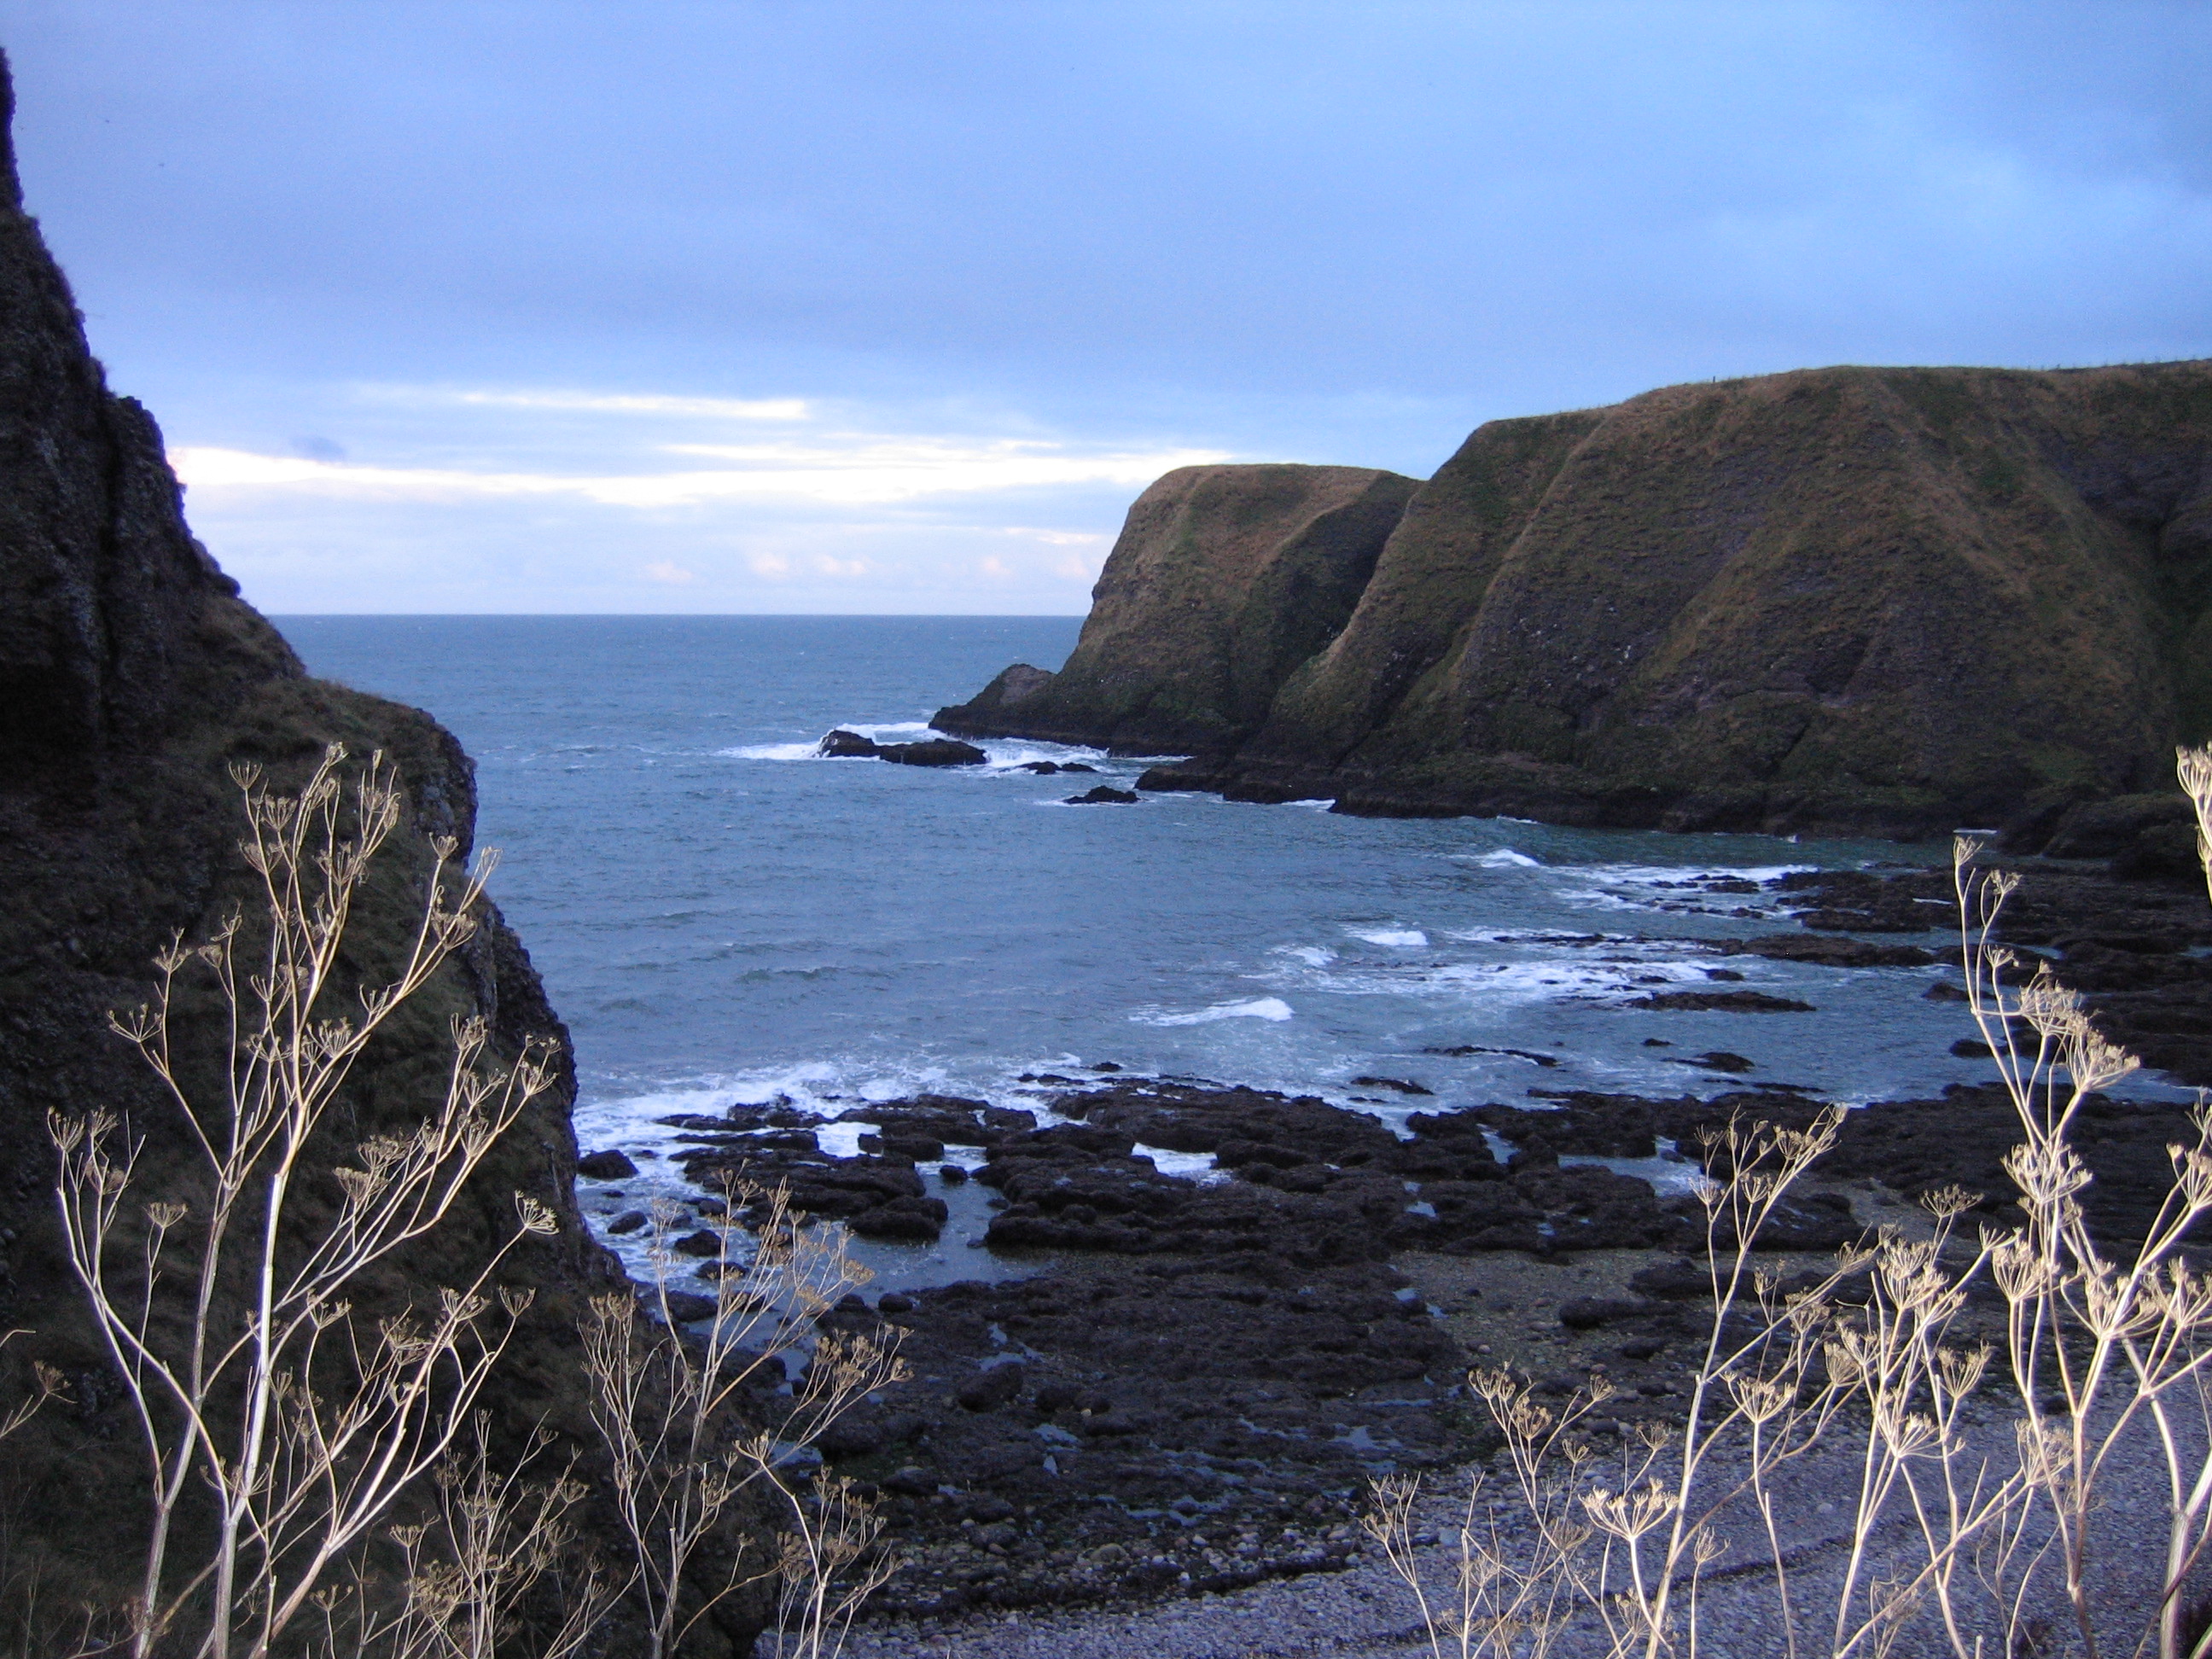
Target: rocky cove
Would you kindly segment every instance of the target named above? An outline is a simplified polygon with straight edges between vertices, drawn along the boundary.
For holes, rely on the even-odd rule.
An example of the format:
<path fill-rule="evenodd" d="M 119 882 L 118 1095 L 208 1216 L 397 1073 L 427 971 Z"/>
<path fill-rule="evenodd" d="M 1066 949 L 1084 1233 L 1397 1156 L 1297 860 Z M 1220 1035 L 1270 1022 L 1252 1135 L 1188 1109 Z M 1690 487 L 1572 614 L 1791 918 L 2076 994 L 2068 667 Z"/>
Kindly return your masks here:
<path fill-rule="evenodd" d="M 204 934 L 248 891 L 225 774 L 235 764 L 296 778 L 332 743 L 388 759 L 404 793 L 398 870 L 361 920 L 363 959 L 392 951 L 392 918 L 438 846 L 498 840 L 513 858 L 472 940 L 348 1083 L 348 1137 L 405 1127 L 435 1087 L 452 1021 L 482 1018 L 496 1056 L 558 1040 L 553 1086 L 504 1139 L 446 1231 L 363 1291 L 380 1318 L 492 1261 L 520 1194 L 559 1225 L 502 1257 L 491 1286 L 525 1307 L 487 1404 L 502 1448 L 554 1436 L 594 1497 L 585 1524 L 611 1536 L 574 1352 L 580 1306 L 664 1270 L 695 1336 L 729 1179 L 785 1184 L 811 1228 L 842 1231 L 878 1278 L 817 1322 L 896 1339 L 915 1374 L 790 1455 L 795 1480 L 826 1467 L 881 1503 L 908 1564 L 876 1600 L 885 1619 L 1201 1592 L 1343 1566 L 1370 1477 L 1482 1457 L 1492 1441 L 1463 1382 L 1470 1364 L 1514 1364 L 1555 1394 L 1602 1370 L 1615 1426 L 1675 1410 L 1701 1287 L 1693 1158 L 1702 1133 L 1739 1115 L 1788 1123 L 1848 1103 L 1841 1146 L 1762 1243 L 1785 1273 L 1956 1182 L 2001 1212 L 2010 1126 L 1947 969 L 1948 880 L 1925 836 L 1978 819 L 2022 877 L 2006 941 L 2089 996 L 2103 1029 L 2156 1069 L 2085 1115 L 2093 1218 L 2115 1239 L 2142 1227 L 2194 1085 L 2212 1084 L 2212 927 L 2164 750 L 2204 733 L 2205 365 L 2029 375 L 1968 370 L 1817 370 L 1486 427 L 1431 481 L 1355 468 L 1218 467 L 1170 474 L 1139 499 L 1081 634 L 1043 618 L 264 618 L 192 536 L 152 416 L 108 389 L 68 287 L 20 201 L 10 155 L 0 216 L 0 1323 L 10 1386 L 45 1364 L 62 1388 L 0 1456 L 10 1505 L 0 1583 L 39 1583 L 52 1606 L 122 1606 L 145 1477 L 112 1357 L 87 1325 L 57 1230 L 48 1115 L 115 1109 L 143 1132 L 149 1170 L 188 1164 L 187 1138 L 106 1022 L 152 994 L 149 961 L 175 934 Z M 768 1613 L 758 1591 L 723 1606 L 698 1647 L 741 1654 Z M 2028 596 L 2057 594 L 2063 627 L 2027 629 Z M 328 1145 L 307 1175 L 330 1186 L 346 1148 Z"/>
<path fill-rule="evenodd" d="M 788 1185 L 799 1208 L 854 1234 L 878 1281 L 819 1317 L 825 1327 L 896 1338 L 916 1372 L 817 1444 L 828 1465 L 881 1496 L 911 1559 L 876 1605 L 887 1619 L 1222 1590 L 1347 1565 L 1370 1477 L 1482 1458 L 1495 1439 L 1463 1384 L 1469 1364 L 1514 1366 L 1562 1395 L 1595 1372 L 1620 1390 L 1605 1410 L 1614 1429 L 1679 1409 L 1702 1329 L 1704 1212 L 1690 1190 L 1705 1136 L 1735 1119 L 1802 1126 L 1826 1103 L 1819 1090 L 1745 1079 L 1759 1062 L 1729 1049 L 1668 1056 L 1685 1077 L 1731 1079 L 1662 1097 L 1533 1086 L 1522 1100 L 1425 1110 L 1471 1045 L 1437 1045 L 1419 1077 L 1361 1077 L 1372 1107 L 1197 1080 L 1128 1074 L 1111 1062 L 1022 1079 L 1027 1109 L 928 1094 L 852 1105 L 781 1099 L 666 1117 L 653 1137 L 585 1158 L 580 1202 L 638 1273 L 659 1271 L 640 1248 L 659 1226 L 675 1282 L 715 1247 L 716 1194 L 731 1178 Z M 2212 1030 L 2204 1021 L 2212 925 L 2200 888 L 2031 860 L 2004 937 L 2025 965 L 2045 959 L 2093 999 L 2100 1023 L 2184 1081 L 2212 1080 Z M 1999 1162 L 2016 1135 L 2010 1103 L 1994 1083 L 1858 1106 L 1812 1182 L 1757 1242 L 1784 1270 L 1915 1214 L 1922 1193 L 1962 1183 L 1998 1218 L 2011 1191 Z M 1787 958 L 1839 975 L 1871 968 L 1941 968 L 1923 939 L 1949 872 L 1808 872 L 1769 878 L 1760 896 L 1798 920 L 1793 932 L 1663 941 L 1712 975 L 1713 990 L 1619 997 L 1614 1009 L 1662 1050 L 1669 1012 L 1729 1012 L 1755 1054 L 1761 1026 L 1808 1006 L 1729 989 L 1732 961 Z M 2187 1137 L 2189 1108 L 2170 1090 L 2165 1102 L 2094 1100 L 2078 1138 L 2097 1180 L 2087 1197 L 2102 1237 L 2138 1237 L 2166 1191 L 2168 1143 Z M 1956 975 L 1936 972 L 1922 999 L 1956 1008 Z M 696 1291 L 671 1300 L 678 1317 L 713 1312 Z M 647 1189 L 664 1200 L 658 1220 L 637 1205 Z"/>

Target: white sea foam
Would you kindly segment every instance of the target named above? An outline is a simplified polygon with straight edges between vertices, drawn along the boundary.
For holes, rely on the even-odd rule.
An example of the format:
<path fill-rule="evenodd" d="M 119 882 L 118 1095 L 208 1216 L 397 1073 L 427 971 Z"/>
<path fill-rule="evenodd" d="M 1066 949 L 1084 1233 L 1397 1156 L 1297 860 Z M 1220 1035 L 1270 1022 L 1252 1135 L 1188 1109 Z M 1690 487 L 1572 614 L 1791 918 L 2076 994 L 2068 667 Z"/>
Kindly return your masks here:
<path fill-rule="evenodd" d="M 716 751 L 720 757 L 753 760 L 785 761 L 802 760 L 817 757 L 819 743 L 817 739 L 812 741 L 744 745 Z"/>
<path fill-rule="evenodd" d="M 1354 938 L 1377 945 L 1399 948 L 1425 949 L 1430 942 L 1425 933 L 1418 929 L 1392 928 L 1365 929 L 1351 928 L 1346 931 Z"/>
<path fill-rule="evenodd" d="M 1562 1154 L 1558 1160 L 1562 1167 L 1583 1166 L 1603 1168 L 1620 1175 L 1646 1180 L 1660 1199 L 1696 1192 L 1707 1178 L 1701 1166 L 1680 1157 L 1620 1158 Z"/>
<path fill-rule="evenodd" d="M 1563 902 L 1600 908 L 1639 911 L 1659 909 L 1734 909 L 1755 896 L 1711 892 L 1694 884 L 1727 878 L 1763 884 L 1786 874 L 1818 868 L 1802 863 L 1752 866 L 1660 866 L 1623 865 L 1580 866 L 1567 873 L 1589 884 L 1560 889 L 1555 896 Z"/>
<path fill-rule="evenodd" d="M 1160 1174 L 1191 1179 L 1203 1184 L 1216 1184 L 1230 1178 L 1230 1172 L 1219 1169 L 1213 1153 L 1190 1152 L 1156 1147 L 1139 1142 L 1133 1146 L 1133 1156 L 1150 1159 Z"/>
<path fill-rule="evenodd" d="M 837 1158 L 854 1158 L 860 1155 L 860 1139 L 863 1135 L 880 1133 L 881 1125 L 856 1121 L 823 1123 L 814 1131 L 817 1147 L 827 1155 Z"/>
<path fill-rule="evenodd" d="M 1314 945 L 1291 945 L 1277 947 L 1276 953 L 1294 958 L 1310 967 L 1317 968 L 1326 967 L 1337 960 L 1337 951 L 1328 947 Z"/>
<path fill-rule="evenodd" d="M 1137 1023 L 1164 1027 L 1198 1025 L 1231 1018 L 1248 1018 L 1275 1022 L 1289 1021 L 1294 1015 L 1289 1005 L 1279 998 L 1268 997 L 1213 1006 L 1194 1012 L 1182 1013 L 1143 1012 L 1130 1017 Z"/>
<path fill-rule="evenodd" d="M 820 737 L 810 740 L 741 745 L 714 751 L 719 757 L 768 761 L 793 761 L 819 758 Z M 874 742 L 905 742 L 940 735 L 925 721 L 879 722 L 839 722 L 834 728 L 850 732 Z"/>
<path fill-rule="evenodd" d="M 1398 969 L 1370 963 L 1322 972 L 1300 982 L 1323 993 L 1343 995 L 1434 997 L 1482 1007 L 1497 1008 L 1558 1000 L 1601 1000 L 1657 987 L 1647 982 L 1707 984 L 1704 970 L 1692 963 L 1660 960 L 1612 963 L 1541 958 L 1510 961 L 1410 965 Z"/>
<path fill-rule="evenodd" d="M 1327 811 L 1335 805 L 1335 798 L 1311 798 L 1297 799 L 1283 803 L 1285 806 L 1304 808 L 1310 811 Z"/>
<path fill-rule="evenodd" d="M 1497 849 L 1490 853 L 1474 857 L 1472 861 L 1480 867 L 1494 869 L 1514 868 L 1536 868 L 1544 867 L 1539 860 L 1509 848 Z"/>
<path fill-rule="evenodd" d="M 1107 759 L 1103 751 L 1094 748 L 1037 742 L 978 740 L 970 739 L 984 749 L 987 756 L 987 769 L 994 773 L 1006 771 L 1029 764 L 1048 762 L 1064 765 L 1078 762 L 1096 767 Z"/>

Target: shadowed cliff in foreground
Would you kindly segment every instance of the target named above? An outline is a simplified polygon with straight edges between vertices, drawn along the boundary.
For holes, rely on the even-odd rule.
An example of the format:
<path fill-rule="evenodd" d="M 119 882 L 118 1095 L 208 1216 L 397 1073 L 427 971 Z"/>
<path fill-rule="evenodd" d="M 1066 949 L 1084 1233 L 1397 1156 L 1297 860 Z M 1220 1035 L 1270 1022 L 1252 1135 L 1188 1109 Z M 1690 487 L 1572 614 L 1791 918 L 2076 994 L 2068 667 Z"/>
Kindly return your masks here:
<path fill-rule="evenodd" d="M 1409 501 L 1341 625 L 1292 668 L 1254 652 L 1233 696 L 1218 690 L 1179 722 L 1194 762 L 1148 774 L 1148 787 L 1215 788 L 1243 799 L 1336 796 L 1340 811 L 1381 814 L 1508 814 L 1582 824 L 1923 835 L 1963 823 L 2017 820 L 2046 839 L 2075 805 L 2171 788 L 2171 746 L 2212 730 L 2212 362 L 2071 371 L 1832 368 L 1659 390 L 1610 408 L 1487 423 Z M 1080 645 L 1058 676 L 1021 673 L 938 718 L 942 727 L 1142 747 L 1108 711 L 1193 690 L 1190 667 L 1221 659 L 1221 629 L 1188 593 L 1237 593 L 1240 639 L 1256 636 L 1269 592 L 1243 583 L 1242 528 L 1207 510 L 1273 468 L 1210 468 L 1201 493 L 1172 473 L 1141 497 L 1102 576 Z M 1182 513 L 1172 540 L 1156 529 L 1167 500 Z M 1256 684 L 1269 686 L 1265 715 L 1249 714 Z M 1142 660 L 1114 646 L 1145 640 Z"/>
<path fill-rule="evenodd" d="M 80 1298 L 58 1231 L 47 1115 L 112 1109 L 145 1141 L 142 1171 L 189 1170 L 198 1160 L 176 1109 L 106 1018 L 150 1000 L 154 956 L 178 930 L 195 939 L 253 892 L 236 846 L 244 827 L 229 763 L 259 763 L 278 788 L 296 785 L 331 742 L 343 742 L 360 763 L 381 749 L 399 770 L 407 817 L 347 928 L 343 972 L 369 979 L 404 955 L 436 836 L 470 846 L 476 808 L 472 765 L 453 737 L 422 713 L 313 678 L 190 533 L 155 421 L 137 403 L 109 393 L 65 281 L 23 210 L 10 149 L 0 154 L 0 1328 L 30 1331 L 0 1354 L 0 1413 L 22 1395 L 33 1359 L 61 1371 L 66 1391 L 0 1449 L 0 1646 L 43 1652 L 91 1607 L 111 1620 L 136 1586 L 147 1525 L 145 1457 L 136 1419 Z M 562 1054 L 557 1085 L 497 1144 L 448 1223 L 364 1285 L 359 1317 L 376 1318 L 466 1281 L 514 1229 L 517 1191 L 553 1207 L 562 1232 L 515 1250 L 495 1281 L 538 1293 L 486 1398 L 503 1453 L 544 1422 L 564 1437 L 590 1434 L 573 1322 L 581 1296 L 622 1284 L 613 1261 L 592 1243 L 574 1204 L 573 1071 Z M 368 1049 L 343 1098 L 343 1158 L 356 1138 L 410 1125 L 444 1097 L 453 1018 L 483 1014 L 505 1058 L 536 1036 L 566 1036 L 520 943 L 491 909 L 473 939 Z M 204 995 L 180 1006 L 185 1073 L 213 1082 L 220 1054 Z M 731 1603 L 740 1645 L 758 1622 L 756 1603 Z M 13 100 L 0 58 L 0 144 Z M 217 1298 L 218 1328 L 234 1329 L 243 1310 Z M 327 1168 L 307 1168 L 301 1182 L 336 1190 Z"/>

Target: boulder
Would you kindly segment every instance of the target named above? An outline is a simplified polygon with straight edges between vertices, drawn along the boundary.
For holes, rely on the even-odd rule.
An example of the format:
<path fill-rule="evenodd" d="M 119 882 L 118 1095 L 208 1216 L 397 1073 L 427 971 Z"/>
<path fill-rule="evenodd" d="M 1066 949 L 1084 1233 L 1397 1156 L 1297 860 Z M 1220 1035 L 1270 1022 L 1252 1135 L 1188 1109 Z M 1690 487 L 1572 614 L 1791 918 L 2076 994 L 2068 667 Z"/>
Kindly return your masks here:
<path fill-rule="evenodd" d="M 984 750 L 970 744 L 950 738 L 936 738 L 908 744 L 878 745 L 878 757 L 899 764 L 922 767 L 951 767 L 984 764 L 988 758 Z"/>
<path fill-rule="evenodd" d="M 578 1176 L 598 1180 L 628 1179 L 639 1173 L 634 1162 L 619 1150 L 608 1149 L 586 1154 L 579 1158 L 576 1166 Z"/>
<path fill-rule="evenodd" d="M 817 752 L 820 757 L 839 758 L 876 758 L 883 753 L 882 750 L 872 741 L 848 730 L 838 728 L 827 734 L 817 746 Z"/>
<path fill-rule="evenodd" d="M 1066 798 L 1064 804 L 1136 804 L 1140 799 L 1136 793 L 1115 788 L 1109 786 L 1100 785 L 1082 794 Z"/>

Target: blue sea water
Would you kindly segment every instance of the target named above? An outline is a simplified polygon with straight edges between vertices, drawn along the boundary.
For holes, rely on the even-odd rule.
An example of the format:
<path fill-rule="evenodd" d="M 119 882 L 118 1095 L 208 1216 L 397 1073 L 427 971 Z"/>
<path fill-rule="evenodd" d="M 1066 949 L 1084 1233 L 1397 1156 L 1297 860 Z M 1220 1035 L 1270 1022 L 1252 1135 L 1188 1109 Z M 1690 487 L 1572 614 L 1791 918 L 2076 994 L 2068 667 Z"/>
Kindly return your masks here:
<path fill-rule="evenodd" d="M 1139 805 L 1066 805 L 1064 798 L 1101 780 L 1127 785 L 1146 763 L 1030 742 L 991 742 L 988 768 L 939 770 L 812 757 L 814 743 L 836 725 L 886 738 L 921 733 L 935 708 L 968 697 L 1011 660 L 1057 668 L 1079 626 L 1066 618 L 298 617 L 278 622 L 314 673 L 427 709 L 458 735 L 478 764 L 479 842 L 504 851 L 493 891 L 527 945 L 573 1034 L 581 1082 L 578 1133 L 587 1146 L 665 1145 L 659 1116 L 785 1096 L 828 1115 L 925 1090 L 1034 1104 L 1024 1074 L 1081 1075 L 1096 1065 L 1314 1093 L 1390 1118 L 1565 1088 L 1712 1093 L 1735 1082 L 1678 1062 L 1711 1049 L 1753 1059 L 1746 1080 L 1799 1083 L 1850 1103 L 1988 1076 L 1948 1048 L 1971 1028 L 1957 1007 L 1923 997 L 1939 969 L 1850 970 L 1696 954 L 1681 941 L 1794 928 L 1767 896 L 1711 891 L 1706 878 L 1945 856 L 1946 848 L 1568 830 L 1512 820 L 1376 820 L 1193 795 L 1146 796 Z M 1621 1005 L 1724 965 L 1754 988 L 1812 1002 L 1813 1014 L 1650 1013 Z M 1103 778 L 1040 776 L 1012 769 L 1028 759 L 1084 760 Z M 1552 1066 L 1504 1052 L 1446 1057 L 1429 1050 L 1468 1045 L 1553 1056 Z M 1417 1082 L 1427 1098 L 1355 1083 L 1364 1076 Z M 1931 908 L 1929 945 L 1955 940 Z"/>

